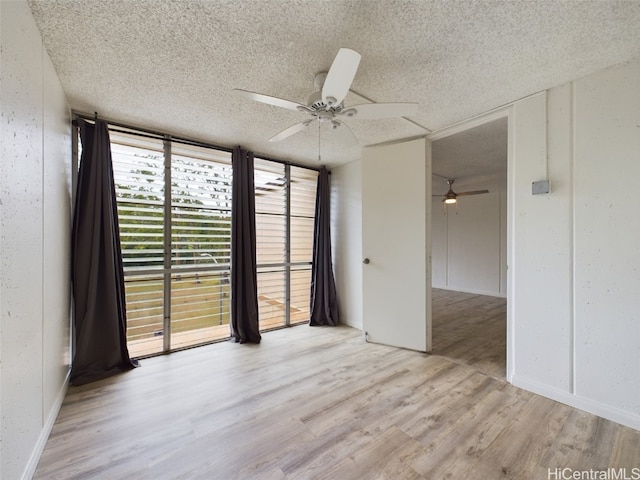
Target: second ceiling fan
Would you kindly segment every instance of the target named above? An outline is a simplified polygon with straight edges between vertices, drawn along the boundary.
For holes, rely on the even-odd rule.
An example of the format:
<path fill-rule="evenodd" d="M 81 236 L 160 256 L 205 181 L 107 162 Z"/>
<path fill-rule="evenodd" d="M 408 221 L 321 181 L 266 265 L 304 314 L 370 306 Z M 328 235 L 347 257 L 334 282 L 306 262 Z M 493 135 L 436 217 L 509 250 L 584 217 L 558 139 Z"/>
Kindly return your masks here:
<path fill-rule="evenodd" d="M 341 48 L 334 59 L 328 72 L 322 72 L 317 74 L 314 79 L 314 84 L 317 90 L 311 94 L 306 104 L 240 89 L 234 89 L 239 95 L 252 100 L 271 105 L 308 114 L 310 118 L 289 127 L 270 138 L 271 142 L 280 141 L 306 129 L 315 120 L 321 123 L 330 125 L 337 135 L 345 141 L 358 143 L 356 138 L 347 124 L 343 122 L 343 118 L 364 119 L 378 119 L 411 116 L 416 114 L 418 107 L 418 103 L 370 103 L 345 107 L 343 102 L 349 91 L 359 65 L 361 55 L 355 51 L 347 48 Z"/>
<path fill-rule="evenodd" d="M 447 182 L 449 188 L 447 193 L 443 195 L 432 195 L 435 197 L 444 197 L 443 202 L 446 204 L 453 204 L 457 203 L 457 197 L 462 196 L 474 195 L 483 194 L 489 193 L 489 190 L 481 190 L 469 191 L 457 193 L 453 191 L 452 186 L 456 179 L 448 179 Z"/>

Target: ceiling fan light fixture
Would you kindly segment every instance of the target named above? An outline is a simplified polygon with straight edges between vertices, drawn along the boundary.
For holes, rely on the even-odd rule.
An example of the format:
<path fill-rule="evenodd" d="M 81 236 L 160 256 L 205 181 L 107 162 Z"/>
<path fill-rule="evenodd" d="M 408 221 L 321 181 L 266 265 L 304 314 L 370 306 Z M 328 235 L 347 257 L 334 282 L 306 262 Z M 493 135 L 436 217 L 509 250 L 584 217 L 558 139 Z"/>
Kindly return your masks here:
<path fill-rule="evenodd" d="M 457 204 L 457 197 L 460 196 L 474 195 L 483 194 L 489 193 L 489 190 L 480 190 L 460 192 L 456 193 L 453 189 L 452 186 L 456 179 L 448 179 L 447 182 L 449 189 L 444 195 L 434 194 L 433 197 L 443 197 L 443 203 L 448 205 Z M 441 176 L 434 173 L 435 176 Z"/>

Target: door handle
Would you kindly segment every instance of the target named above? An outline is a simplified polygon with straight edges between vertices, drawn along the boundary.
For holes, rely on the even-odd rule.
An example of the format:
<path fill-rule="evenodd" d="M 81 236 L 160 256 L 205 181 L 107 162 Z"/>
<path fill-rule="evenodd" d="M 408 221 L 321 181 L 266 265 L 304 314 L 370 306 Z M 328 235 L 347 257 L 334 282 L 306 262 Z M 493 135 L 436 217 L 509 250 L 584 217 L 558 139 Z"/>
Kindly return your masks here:
<path fill-rule="evenodd" d="M 364 258 L 363 263 L 364 265 L 365 263 L 365 265 L 370 263 L 370 259 L 368 258 Z"/>

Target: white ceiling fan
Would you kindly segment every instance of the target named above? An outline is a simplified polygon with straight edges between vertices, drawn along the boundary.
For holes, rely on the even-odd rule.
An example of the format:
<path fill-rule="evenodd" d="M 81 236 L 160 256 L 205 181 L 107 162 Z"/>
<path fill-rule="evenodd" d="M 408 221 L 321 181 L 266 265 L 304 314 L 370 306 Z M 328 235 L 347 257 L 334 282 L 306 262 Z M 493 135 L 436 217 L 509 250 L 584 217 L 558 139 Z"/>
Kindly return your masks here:
<path fill-rule="evenodd" d="M 315 120 L 329 125 L 343 141 L 358 143 L 356 138 L 347 124 L 342 121 L 341 117 L 360 119 L 379 119 L 412 116 L 417 112 L 418 103 L 375 103 L 363 104 L 345 107 L 343 102 L 349 91 L 359 65 L 361 55 L 353 50 L 346 48 L 341 48 L 334 59 L 328 72 L 319 72 L 314 79 L 314 84 L 317 90 L 310 95 L 306 105 L 288 100 L 240 89 L 233 89 L 240 95 L 249 99 L 283 108 L 302 112 L 311 115 L 308 119 L 287 128 L 269 139 L 272 142 L 283 140 L 305 129 Z"/>
<path fill-rule="evenodd" d="M 453 191 L 452 186 L 456 179 L 448 179 L 447 182 L 449 188 L 447 193 L 443 195 L 432 195 L 435 197 L 444 197 L 443 202 L 446 204 L 453 204 L 457 203 L 457 197 L 462 196 L 474 195 L 483 194 L 489 193 L 489 190 L 483 190 L 469 191 L 457 193 Z"/>

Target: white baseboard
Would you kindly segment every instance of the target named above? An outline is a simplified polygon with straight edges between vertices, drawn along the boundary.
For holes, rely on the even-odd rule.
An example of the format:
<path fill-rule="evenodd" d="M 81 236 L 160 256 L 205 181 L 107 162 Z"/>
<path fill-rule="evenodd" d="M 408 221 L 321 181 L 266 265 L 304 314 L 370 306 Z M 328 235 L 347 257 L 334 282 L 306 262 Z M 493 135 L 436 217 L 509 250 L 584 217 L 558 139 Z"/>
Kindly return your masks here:
<path fill-rule="evenodd" d="M 640 416 L 596 401 L 563 391 L 517 375 L 513 375 L 511 382 L 513 385 L 570 406 L 593 414 L 640 431 Z"/>
<path fill-rule="evenodd" d="M 343 324 L 356 329 L 361 330 L 363 329 L 362 321 L 351 322 L 349 318 L 343 318 L 342 315 L 339 322 Z"/>
<path fill-rule="evenodd" d="M 70 370 L 69 370 L 51 409 L 48 413 L 47 417 L 31 455 L 22 476 L 22 480 L 31 480 L 34 474 L 51 432 L 56 419 L 58 415 L 67 392 L 69 384 L 70 374 Z"/>

